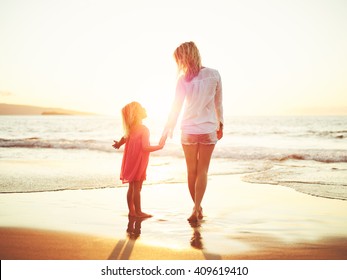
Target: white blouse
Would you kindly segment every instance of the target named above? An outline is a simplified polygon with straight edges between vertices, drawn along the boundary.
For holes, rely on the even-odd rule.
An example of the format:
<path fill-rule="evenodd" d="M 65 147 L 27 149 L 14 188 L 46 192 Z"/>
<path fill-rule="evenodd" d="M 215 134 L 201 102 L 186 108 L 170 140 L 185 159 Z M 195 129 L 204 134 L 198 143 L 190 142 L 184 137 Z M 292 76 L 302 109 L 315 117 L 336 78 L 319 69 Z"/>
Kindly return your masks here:
<path fill-rule="evenodd" d="M 219 129 L 219 122 L 223 123 L 222 88 L 221 78 L 218 71 L 210 68 L 202 68 L 199 72 L 199 74 L 190 81 L 186 81 L 183 76 L 179 78 L 177 84 L 175 98 L 169 118 L 167 126 L 173 130 L 176 125 L 177 120 L 184 102 L 185 100 L 184 112 L 182 117 L 181 128 L 183 133 L 190 134 L 204 134 L 211 133 Z"/>

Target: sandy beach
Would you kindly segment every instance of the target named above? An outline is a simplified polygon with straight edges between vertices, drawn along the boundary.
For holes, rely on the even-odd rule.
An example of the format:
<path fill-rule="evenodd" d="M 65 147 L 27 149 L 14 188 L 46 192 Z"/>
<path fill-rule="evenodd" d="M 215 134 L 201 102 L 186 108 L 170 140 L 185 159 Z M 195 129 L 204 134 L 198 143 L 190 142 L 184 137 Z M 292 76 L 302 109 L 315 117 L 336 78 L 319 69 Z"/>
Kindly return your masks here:
<path fill-rule="evenodd" d="M 164 260 L 243 259 L 300 259 L 333 259 L 347 259 L 347 201 L 328 199 L 306 195 L 285 187 L 262 184 L 252 184 L 243 182 L 239 175 L 210 176 L 204 203 L 205 218 L 200 224 L 191 225 L 187 222 L 192 206 L 185 184 L 145 185 L 142 192 L 143 210 L 155 216 L 145 220 L 128 220 L 125 197 L 127 188 L 111 188 L 92 190 L 73 190 L 49 192 L 0 194 L 0 256 L 2 260 L 10 259 L 70 259 L 93 260 L 114 259 L 147 260 L 160 259 Z"/>

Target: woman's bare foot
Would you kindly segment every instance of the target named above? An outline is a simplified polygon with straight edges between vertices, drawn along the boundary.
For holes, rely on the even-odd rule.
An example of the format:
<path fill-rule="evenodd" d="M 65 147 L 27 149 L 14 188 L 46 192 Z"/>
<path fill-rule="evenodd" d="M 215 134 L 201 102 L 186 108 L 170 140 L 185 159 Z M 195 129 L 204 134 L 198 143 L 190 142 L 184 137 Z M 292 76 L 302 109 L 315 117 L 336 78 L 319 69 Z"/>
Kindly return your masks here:
<path fill-rule="evenodd" d="M 197 212 L 194 208 L 193 211 L 191 215 L 187 220 L 190 222 L 194 222 L 198 221 L 198 210 Z"/>
<path fill-rule="evenodd" d="M 195 208 L 194 208 L 192 213 L 190 217 L 187 220 L 190 222 L 195 222 L 203 219 L 202 207 L 201 206 L 199 210 L 195 210 Z"/>
<path fill-rule="evenodd" d="M 203 218 L 203 210 L 201 206 L 200 209 L 198 212 L 198 216 L 197 216 L 199 220 L 202 220 Z"/>

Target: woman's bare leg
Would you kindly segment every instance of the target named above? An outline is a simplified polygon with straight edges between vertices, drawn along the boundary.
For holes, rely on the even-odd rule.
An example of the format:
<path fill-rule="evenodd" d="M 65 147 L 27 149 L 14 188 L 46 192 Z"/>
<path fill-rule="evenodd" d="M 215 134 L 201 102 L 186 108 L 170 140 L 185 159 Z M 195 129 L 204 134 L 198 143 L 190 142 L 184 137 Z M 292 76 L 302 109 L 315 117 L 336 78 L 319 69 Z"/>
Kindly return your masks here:
<path fill-rule="evenodd" d="M 207 145 L 199 144 L 198 153 L 199 157 L 197 167 L 197 174 L 195 188 L 195 207 L 196 211 L 201 211 L 201 203 L 203 199 L 206 189 L 208 172 L 210 161 L 215 145 Z"/>
<path fill-rule="evenodd" d="M 187 167 L 188 179 L 188 185 L 191 196 L 195 205 L 193 212 L 191 216 L 188 220 L 196 219 L 196 217 L 202 218 L 201 207 L 201 203 L 206 189 L 207 183 L 207 177 L 210 161 L 215 145 L 205 145 L 200 144 L 196 145 L 182 145 L 185 155 Z"/>
<path fill-rule="evenodd" d="M 196 181 L 197 175 L 198 155 L 198 146 L 197 144 L 195 145 L 182 145 L 185 156 L 187 169 L 188 185 L 189 191 L 192 198 L 193 202 L 195 202 L 195 195 Z"/>

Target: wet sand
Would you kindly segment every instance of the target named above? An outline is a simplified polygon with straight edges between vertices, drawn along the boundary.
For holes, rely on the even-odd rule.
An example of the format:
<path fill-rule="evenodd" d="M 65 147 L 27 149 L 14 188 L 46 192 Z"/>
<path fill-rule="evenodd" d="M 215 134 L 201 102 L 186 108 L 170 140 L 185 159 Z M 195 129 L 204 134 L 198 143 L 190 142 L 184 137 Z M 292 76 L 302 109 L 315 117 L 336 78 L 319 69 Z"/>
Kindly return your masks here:
<path fill-rule="evenodd" d="M 201 223 L 191 225 L 186 220 L 193 206 L 185 184 L 145 185 L 142 191 L 142 200 L 143 210 L 155 216 L 145 220 L 134 219 L 128 220 L 125 195 L 128 188 L 64 191 L 40 193 L 0 194 L 0 256 L 2 260 L 11 259 L 110 259 L 157 260 L 248 259 L 347 259 L 347 201 L 335 200 L 316 197 L 303 194 L 286 187 L 244 183 L 237 174 L 210 177 L 203 205 L 205 217 Z"/>

